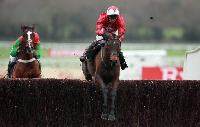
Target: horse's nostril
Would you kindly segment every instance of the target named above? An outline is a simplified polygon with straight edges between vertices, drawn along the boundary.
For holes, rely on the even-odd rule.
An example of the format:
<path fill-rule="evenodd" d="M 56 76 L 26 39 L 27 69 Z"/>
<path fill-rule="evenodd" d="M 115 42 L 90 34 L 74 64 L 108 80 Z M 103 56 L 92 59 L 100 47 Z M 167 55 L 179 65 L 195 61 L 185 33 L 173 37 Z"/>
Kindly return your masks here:
<path fill-rule="evenodd" d="M 31 47 L 27 47 L 26 50 L 28 53 L 32 52 L 33 48 Z"/>
<path fill-rule="evenodd" d="M 117 60 L 110 60 L 111 63 L 117 63 Z"/>

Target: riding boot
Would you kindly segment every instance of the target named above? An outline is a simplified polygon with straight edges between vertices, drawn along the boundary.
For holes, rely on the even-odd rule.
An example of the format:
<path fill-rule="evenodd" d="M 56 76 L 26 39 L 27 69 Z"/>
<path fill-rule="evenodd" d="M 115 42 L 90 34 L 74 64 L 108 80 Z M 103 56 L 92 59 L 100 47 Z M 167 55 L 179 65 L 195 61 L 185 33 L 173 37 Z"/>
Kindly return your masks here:
<path fill-rule="evenodd" d="M 91 52 L 90 54 L 91 50 L 93 50 L 97 44 L 98 41 L 94 40 L 91 45 L 87 48 L 86 48 L 84 53 L 82 54 L 84 55 L 79 58 L 81 62 L 84 62 L 86 59 L 86 57 L 91 58 L 91 54 L 90 56 Z"/>
<path fill-rule="evenodd" d="M 120 52 L 119 54 L 119 58 L 121 66 L 121 69 L 124 70 L 126 68 L 128 68 L 127 63 L 126 65 L 125 59 L 123 55 L 123 52 Z"/>
<path fill-rule="evenodd" d="M 7 72 L 7 78 L 11 78 L 11 74 L 12 70 L 16 63 L 17 62 L 13 62 L 9 61 Z"/>

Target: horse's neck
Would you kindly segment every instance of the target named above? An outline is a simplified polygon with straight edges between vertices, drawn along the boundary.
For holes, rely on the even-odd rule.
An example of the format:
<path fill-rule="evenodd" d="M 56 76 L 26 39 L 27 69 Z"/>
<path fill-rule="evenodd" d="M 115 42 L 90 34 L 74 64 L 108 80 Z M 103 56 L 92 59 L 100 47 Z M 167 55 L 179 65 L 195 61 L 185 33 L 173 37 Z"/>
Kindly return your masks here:
<path fill-rule="evenodd" d="M 18 56 L 19 59 L 25 60 L 29 60 L 33 58 L 33 54 L 32 53 L 20 52 Z"/>
<path fill-rule="evenodd" d="M 101 58 L 104 62 L 108 63 L 106 62 L 109 62 L 110 58 L 109 59 L 109 54 L 106 49 L 105 46 L 101 51 Z"/>

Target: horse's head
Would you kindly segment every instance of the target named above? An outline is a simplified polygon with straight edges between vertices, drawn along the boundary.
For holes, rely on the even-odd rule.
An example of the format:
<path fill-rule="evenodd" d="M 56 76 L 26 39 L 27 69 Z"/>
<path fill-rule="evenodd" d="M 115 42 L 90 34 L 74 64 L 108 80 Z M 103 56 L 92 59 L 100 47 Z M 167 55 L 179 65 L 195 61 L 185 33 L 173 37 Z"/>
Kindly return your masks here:
<path fill-rule="evenodd" d="M 35 34 L 33 33 L 34 31 L 35 25 L 31 26 L 33 27 L 27 26 L 21 26 L 21 28 L 23 32 L 23 39 L 21 45 L 21 50 L 26 51 L 28 53 L 32 53 L 33 51 L 33 44 L 35 41 Z"/>
<path fill-rule="evenodd" d="M 116 65 L 119 57 L 119 55 L 121 48 L 121 43 L 119 39 L 119 37 L 120 37 L 122 36 L 118 36 L 114 34 L 110 34 L 108 37 L 108 41 L 106 43 L 106 48 L 108 52 L 111 65 L 114 66 Z"/>

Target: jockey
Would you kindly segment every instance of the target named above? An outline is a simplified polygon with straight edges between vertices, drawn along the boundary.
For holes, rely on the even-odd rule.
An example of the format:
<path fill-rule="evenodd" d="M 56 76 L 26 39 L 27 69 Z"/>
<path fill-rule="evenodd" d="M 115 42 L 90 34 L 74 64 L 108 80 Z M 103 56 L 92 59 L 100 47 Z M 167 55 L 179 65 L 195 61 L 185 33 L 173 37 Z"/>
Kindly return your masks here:
<path fill-rule="evenodd" d="M 125 25 L 124 18 L 119 14 L 119 10 L 118 8 L 114 6 L 110 6 L 107 10 L 107 12 L 102 13 L 97 21 L 96 26 L 96 32 L 95 30 L 96 36 L 96 40 L 93 41 L 91 45 L 87 48 L 83 54 L 84 55 L 80 57 L 80 61 L 83 62 L 86 60 L 86 57 L 91 58 L 91 50 L 94 50 L 98 45 L 102 43 L 101 40 L 107 40 L 106 34 L 104 34 L 104 32 L 111 33 L 113 33 L 117 35 L 121 35 L 120 34 L 125 32 Z M 121 66 L 122 71 L 123 70 L 128 67 L 126 63 L 122 52 L 119 53 L 119 58 Z M 119 39 L 121 43 L 123 41 L 124 37 L 124 35 L 122 35 Z M 105 44 L 105 41 L 104 42 Z"/>
<path fill-rule="evenodd" d="M 22 42 L 23 36 L 20 36 L 15 42 L 13 47 L 10 53 L 10 58 L 7 71 L 7 78 L 10 78 L 12 69 L 15 65 L 16 63 L 17 58 L 15 57 L 17 57 L 17 53 L 19 48 L 20 43 Z M 41 70 L 41 65 L 40 61 L 41 51 L 41 47 L 40 43 L 39 36 L 36 32 L 32 32 L 35 34 L 35 41 L 33 54 L 35 58 L 38 62 L 40 67 L 40 72 Z M 29 26 L 24 26 L 25 29 L 31 29 L 31 27 Z"/>

